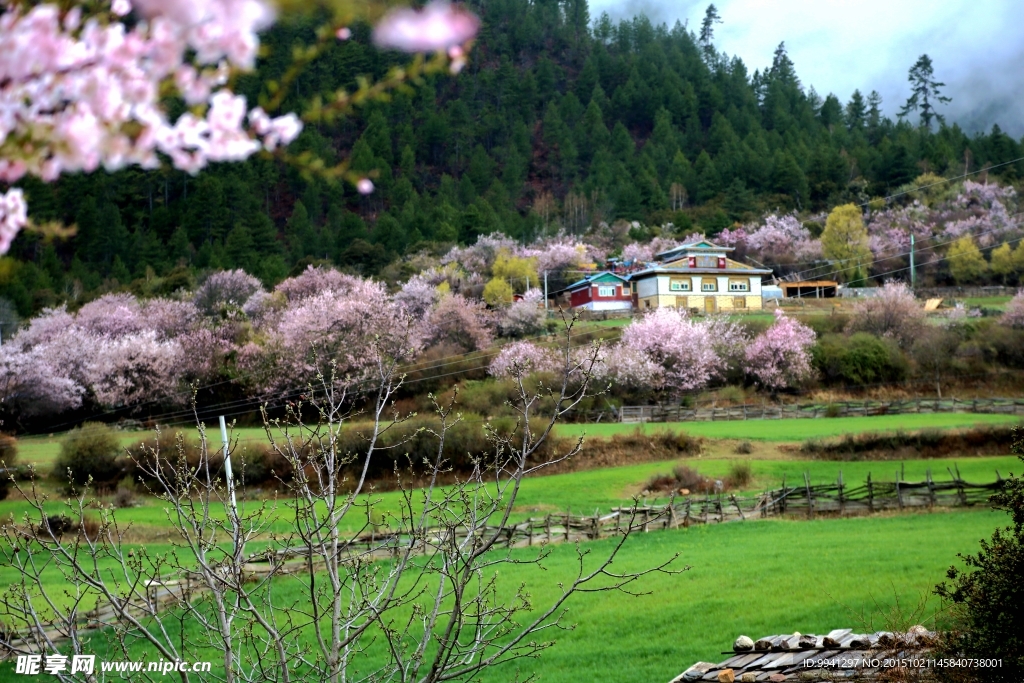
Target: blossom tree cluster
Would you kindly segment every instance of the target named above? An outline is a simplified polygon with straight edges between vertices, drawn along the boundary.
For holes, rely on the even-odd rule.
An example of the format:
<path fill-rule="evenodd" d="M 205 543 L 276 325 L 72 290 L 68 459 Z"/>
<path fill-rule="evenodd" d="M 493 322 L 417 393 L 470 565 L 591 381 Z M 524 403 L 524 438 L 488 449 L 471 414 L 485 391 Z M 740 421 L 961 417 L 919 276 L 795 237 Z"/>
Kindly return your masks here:
<path fill-rule="evenodd" d="M 816 339 L 815 332 L 805 325 L 784 314 L 781 309 L 776 309 L 776 321 L 764 332 L 756 337 L 745 350 L 745 369 L 755 380 L 757 384 L 773 392 L 798 385 L 813 375 L 810 350 Z"/>
<path fill-rule="evenodd" d="M 241 270 L 214 272 L 191 293 L 182 292 L 174 298 L 139 299 L 130 294 L 108 294 L 72 312 L 63 307 L 45 311 L 0 346 L 0 397 L 5 413 L 29 418 L 83 408 L 150 412 L 189 403 L 192 385 L 231 382 L 246 396 L 277 400 L 300 390 L 319 374 L 334 376 L 338 387 L 358 390 L 373 372 L 373 356 L 365 351 L 371 345 L 397 362 L 412 362 L 424 348 L 441 345 L 460 353 L 488 348 L 499 330 L 496 315 L 481 302 L 451 293 L 420 278 L 392 295 L 381 282 L 345 274 L 332 269 L 310 267 L 269 291 L 255 278 Z M 529 302 L 509 309 L 503 324 L 526 334 L 544 325 L 538 318 L 536 295 Z"/>
<path fill-rule="evenodd" d="M 0 348 L 0 380 L 6 410 L 29 416 L 62 412 L 80 407 L 85 401 L 109 410 L 148 403 L 181 404 L 188 400 L 187 382 L 209 380 L 216 371 L 230 343 L 204 322 L 199 309 L 190 301 L 155 299 L 140 301 L 128 294 L 110 294 L 91 302 L 72 315 L 64 307 L 45 311 Z"/>
<path fill-rule="evenodd" d="M 675 394 L 702 389 L 715 379 L 723 377 L 733 354 L 734 347 L 741 346 L 745 341 L 742 330 L 734 324 L 715 318 L 692 319 L 683 310 L 671 308 L 658 308 L 625 327 L 619 342 L 608 348 L 597 367 L 598 377 L 626 390 L 641 391 L 652 389 Z"/>
<path fill-rule="evenodd" d="M 555 372 L 559 365 L 559 360 L 555 351 L 528 341 L 517 341 L 506 345 L 497 353 L 488 368 L 488 373 L 493 376 L 501 378 L 506 377 L 520 378 L 524 376 L 536 373 Z"/>

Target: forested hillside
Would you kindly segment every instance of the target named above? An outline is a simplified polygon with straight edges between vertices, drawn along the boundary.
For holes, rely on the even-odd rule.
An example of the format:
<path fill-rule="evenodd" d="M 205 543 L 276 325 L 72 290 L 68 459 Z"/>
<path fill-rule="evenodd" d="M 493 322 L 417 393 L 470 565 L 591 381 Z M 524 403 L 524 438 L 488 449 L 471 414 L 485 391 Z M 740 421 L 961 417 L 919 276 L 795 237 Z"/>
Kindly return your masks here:
<path fill-rule="evenodd" d="M 376 274 L 400 257 L 426 248 L 438 253 L 498 230 L 523 242 L 560 230 L 579 235 L 595 224 L 623 219 L 653 225 L 674 224 L 679 235 L 701 230 L 711 235 L 767 211 L 816 211 L 886 195 L 926 171 L 949 176 L 993 164 L 1004 182 L 1024 175 L 1024 163 L 1004 164 L 1022 155 L 1022 145 L 994 127 L 986 135 L 969 136 L 954 125 L 932 124 L 933 111 L 909 110 L 906 119 L 895 122 L 881 115 L 878 95 L 856 92 L 848 103 L 804 88 L 781 42 L 771 65 L 746 65 L 715 50 L 711 22 L 698 31 L 653 24 L 643 16 L 616 24 L 604 16 L 592 22 L 585 0 L 500 0 L 473 4 L 485 23 L 467 66 L 460 75 L 437 77 L 360 111 L 359 118 L 311 122 L 289 153 L 310 152 L 332 163 L 350 154 L 352 167 L 373 177 L 376 191 L 364 197 L 349 186 L 302 174 L 282 159 L 266 158 L 209 168 L 195 177 L 174 170 L 136 170 L 67 177 L 51 184 L 25 181 L 33 218 L 77 224 L 77 236 L 50 244 L 24 233 L 0 264 L 0 296 L 11 301 L 21 317 L 65 301 L 74 304 L 129 285 L 139 294 L 164 294 L 192 285 L 198 272 L 220 268 L 242 268 L 271 285 L 310 262 L 323 260 L 363 275 Z M 401 58 L 372 48 L 366 27 L 354 27 L 353 35 L 302 71 L 283 106 L 295 110 L 365 74 L 380 77 Z M 314 21 L 283 18 L 265 37 L 266 55 L 256 72 L 238 85 L 254 102 L 261 84 L 281 79 L 295 44 L 312 42 Z"/>

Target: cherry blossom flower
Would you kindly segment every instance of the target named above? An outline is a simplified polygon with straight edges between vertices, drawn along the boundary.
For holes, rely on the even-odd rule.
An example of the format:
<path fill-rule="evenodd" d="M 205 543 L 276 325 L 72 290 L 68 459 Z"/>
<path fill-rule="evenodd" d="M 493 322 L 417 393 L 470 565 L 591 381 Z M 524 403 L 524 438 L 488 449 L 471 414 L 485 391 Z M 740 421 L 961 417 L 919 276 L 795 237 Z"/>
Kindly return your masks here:
<path fill-rule="evenodd" d="M 909 348 L 920 334 L 926 323 L 924 308 L 904 282 L 890 281 L 874 292 L 874 296 L 867 296 L 855 304 L 847 329 L 852 332 L 868 332 L 877 336 L 894 339 L 901 347 Z"/>
<path fill-rule="evenodd" d="M 816 337 L 812 329 L 785 315 L 781 309 L 777 309 L 775 313 L 776 317 L 775 323 L 752 341 L 745 351 L 745 369 L 762 386 L 774 392 L 797 384 L 804 381 L 813 375 L 811 364 L 810 347 L 814 344 Z"/>
<path fill-rule="evenodd" d="M 538 334 L 544 330 L 547 316 L 543 306 L 543 293 L 538 287 L 529 291 L 519 300 L 506 307 L 503 311 L 498 321 L 498 326 L 502 334 L 508 337 L 520 337 Z"/>
<path fill-rule="evenodd" d="M 226 88 L 230 68 L 251 69 L 258 49 L 257 32 L 271 23 L 274 15 L 265 0 L 114 0 L 110 14 L 86 17 L 78 6 L 66 12 L 54 3 L 8 6 L 0 16 L 0 146 L 0 182 L 13 183 L 29 173 L 49 182 L 64 173 L 104 169 L 112 171 L 134 164 L 149 169 L 159 165 L 159 154 L 165 154 L 176 168 L 194 173 L 212 162 L 242 160 L 261 149 L 273 149 L 291 142 L 302 128 L 294 114 L 272 119 L 258 113 L 249 117 L 246 101 Z M 9 190 L 0 200 L 0 252 L 6 252 L 14 235 L 26 225 L 24 199 L 19 190 Z M 167 85 L 173 85 L 191 105 L 207 105 L 203 116 L 187 112 L 172 122 L 164 105 Z M 129 24 L 107 19 L 131 13 L 139 20 Z"/>
<path fill-rule="evenodd" d="M 480 25 L 479 19 L 469 11 L 440 0 L 433 0 L 420 10 L 405 8 L 392 10 L 382 19 L 373 32 L 373 41 L 378 47 L 406 52 L 426 52 L 446 50 L 465 43 L 475 37 Z"/>
<path fill-rule="evenodd" d="M 1024 288 L 1015 295 L 1007 305 L 1003 314 L 1000 319 L 1000 323 L 1007 326 L 1019 329 L 1024 329 Z"/>
<path fill-rule="evenodd" d="M 0 195 L 0 253 L 5 253 L 9 250 L 11 242 L 18 233 L 27 223 L 27 207 L 22 190 L 18 188 L 13 188 L 4 194 Z"/>
<path fill-rule="evenodd" d="M 500 377 L 512 376 L 516 378 L 535 373 L 553 372 L 557 369 L 558 363 L 557 355 L 551 350 L 526 341 L 519 341 L 504 345 L 488 367 L 488 372 L 491 376 Z"/>

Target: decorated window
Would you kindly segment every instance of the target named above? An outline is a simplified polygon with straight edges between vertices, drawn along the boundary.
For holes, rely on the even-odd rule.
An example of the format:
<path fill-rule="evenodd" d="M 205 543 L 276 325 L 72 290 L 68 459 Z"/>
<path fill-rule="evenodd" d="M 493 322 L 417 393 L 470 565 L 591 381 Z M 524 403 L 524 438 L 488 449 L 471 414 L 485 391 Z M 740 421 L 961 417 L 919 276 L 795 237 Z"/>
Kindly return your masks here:
<path fill-rule="evenodd" d="M 670 291 L 690 291 L 690 282 L 687 280 L 670 280 Z"/>
<path fill-rule="evenodd" d="M 598 289 L 598 295 L 601 297 L 614 297 L 616 293 L 616 288 L 613 286 L 600 286 Z"/>
<path fill-rule="evenodd" d="M 710 281 L 703 281 L 701 285 L 701 292 L 713 292 L 717 291 L 717 283 L 714 279 Z"/>
<path fill-rule="evenodd" d="M 729 290 L 733 292 L 744 292 L 749 291 L 749 282 L 745 280 L 734 280 L 729 282 Z"/>

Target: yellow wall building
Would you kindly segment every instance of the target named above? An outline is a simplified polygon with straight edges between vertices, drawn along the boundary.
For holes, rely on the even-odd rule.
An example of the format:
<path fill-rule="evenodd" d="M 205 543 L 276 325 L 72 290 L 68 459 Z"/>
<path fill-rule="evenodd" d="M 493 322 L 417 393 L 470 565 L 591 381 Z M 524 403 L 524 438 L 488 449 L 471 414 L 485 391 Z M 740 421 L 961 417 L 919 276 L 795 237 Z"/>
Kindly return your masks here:
<path fill-rule="evenodd" d="M 636 309 L 645 310 L 660 307 L 675 307 L 700 310 L 706 312 L 756 310 L 763 308 L 761 288 L 762 277 L 771 274 L 771 270 L 758 268 L 730 259 L 728 254 L 733 248 L 718 246 L 706 240 L 678 247 L 658 255 L 662 262 L 657 266 L 629 275 Z"/>

